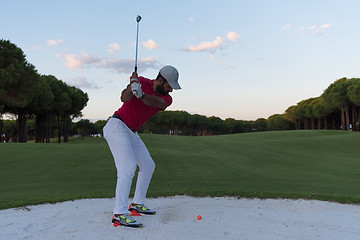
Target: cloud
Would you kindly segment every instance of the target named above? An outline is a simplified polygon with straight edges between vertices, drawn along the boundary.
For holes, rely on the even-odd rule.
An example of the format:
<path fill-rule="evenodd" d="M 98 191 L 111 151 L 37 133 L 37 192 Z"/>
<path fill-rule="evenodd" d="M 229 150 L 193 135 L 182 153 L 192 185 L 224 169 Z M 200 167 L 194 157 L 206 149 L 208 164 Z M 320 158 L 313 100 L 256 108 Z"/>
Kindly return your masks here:
<path fill-rule="evenodd" d="M 69 68 L 72 69 L 97 68 L 110 69 L 120 73 L 131 73 L 134 69 L 134 59 L 125 59 L 105 58 L 101 58 L 85 53 L 81 54 L 83 55 L 70 54 L 62 56 L 66 59 L 65 65 Z M 144 71 L 147 69 L 157 69 L 160 67 L 160 63 L 158 61 L 155 57 L 146 57 L 148 58 L 138 59 L 138 67 Z M 57 55 L 57 57 L 62 57 L 61 55 Z"/>
<path fill-rule="evenodd" d="M 99 89 L 99 87 L 98 86 L 94 84 L 84 76 L 78 76 L 75 78 L 68 78 L 63 80 L 69 84 L 69 85 L 74 86 L 81 89 Z"/>
<path fill-rule="evenodd" d="M 101 63 L 101 64 L 95 67 L 102 68 L 111 69 L 117 71 L 115 72 L 124 73 L 129 73 L 134 71 L 134 60 L 132 59 L 104 59 Z M 159 69 L 160 65 L 160 64 L 155 57 L 146 57 L 148 58 L 140 59 L 138 61 L 138 68 L 142 70 L 140 71 L 144 71 L 147 69 Z"/>
<path fill-rule="evenodd" d="M 223 40 L 220 36 L 217 36 L 215 40 L 211 42 L 203 42 L 196 46 L 191 46 L 186 49 L 188 51 L 195 52 L 206 51 L 213 50 L 221 48 L 221 47 Z"/>
<path fill-rule="evenodd" d="M 329 29 L 331 28 L 333 24 L 331 23 L 326 23 L 328 24 L 323 24 L 319 26 L 315 25 L 307 26 L 294 26 L 290 24 L 287 24 L 285 25 L 280 29 L 285 30 L 294 30 L 298 31 L 302 34 L 305 35 L 309 35 L 313 34 L 318 36 L 322 36 L 325 35 L 326 32 L 323 30 Z"/>
<path fill-rule="evenodd" d="M 148 49 L 153 49 L 160 48 L 160 45 L 156 43 L 156 42 L 151 39 L 147 40 L 149 41 L 143 42 L 143 45 Z"/>
<path fill-rule="evenodd" d="M 192 52 L 202 52 L 207 51 L 212 53 L 217 50 L 221 50 L 226 48 L 230 46 L 233 43 L 239 40 L 240 38 L 238 34 L 234 32 L 228 32 L 226 37 L 227 41 L 224 41 L 223 37 L 217 36 L 214 41 L 210 42 L 202 42 L 199 44 L 195 46 L 190 46 L 187 48 L 182 50 Z"/>
<path fill-rule="evenodd" d="M 110 44 L 109 43 L 109 47 L 108 52 L 113 55 L 113 53 L 114 55 L 116 51 L 120 51 L 121 49 L 121 48 L 118 44 L 114 43 Z"/>
<path fill-rule="evenodd" d="M 234 32 L 229 32 L 227 35 L 228 40 L 232 42 L 235 42 L 239 40 L 241 38 Z"/>
<path fill-rule="evenodd" d="M 319 27 L 322 29 L 326 29 L 331 28 L 332 24 L 331 24 L 327 23 L 329 24 L 324 24 Z"/>
<path fill-rule="evenodd" d="M 77 55 L 73 54 L 69 54 L 71 55 L 66 55 L 64 56 L 66 60 L 66 63 L 65 64 L 68 68 L 73 69 L 79 67 L 81 67 L 83 64 L 83 62 L 79 59 Z"/>
<path fill-rule="evenodd" d="M 47 45 L 51 47 L 51 46 L 56 45 L 62 44 L 63 42 L 64 41 L 60 39 L 58 40 L 49 40 L 47 41 Z"/>
<path fill-rule="evenodd" d="M 71 54 L 65 55 L 64 56 L 67 62 L 65 64 L 68 68 L 73 69 L 78 68 L 82 68 L 86 66 L 86 65 L 95 64 L 102 61 L 99 58 L 95 57 L 92 56 L 86 53 L 83 53 L 82 56 L 79 56 L 75 54 Z"/>

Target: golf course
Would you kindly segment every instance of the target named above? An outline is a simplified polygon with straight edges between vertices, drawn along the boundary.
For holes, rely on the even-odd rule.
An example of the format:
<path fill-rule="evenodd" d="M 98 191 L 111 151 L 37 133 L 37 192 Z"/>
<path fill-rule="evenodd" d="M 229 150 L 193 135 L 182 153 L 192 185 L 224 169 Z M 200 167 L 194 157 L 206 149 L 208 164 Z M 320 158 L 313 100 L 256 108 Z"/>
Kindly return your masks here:
<path fill-rule="evenodd" d="M 148 197 L 170 196 L 179 195 L 220 197 L 225 196 L 266 198 L 313 199 L 346 203 L 360 203 L 360 147 L 359 149 L 360 133 L 356 132 L 328 130 L 303 130 L 299 131 L 283 131 L 261 132 L 227 135 L 194 137 L 145 134 L 141 135 L 156 164 L 156 169 L 148 193 Z M 51 203 L 77 199 L 98 198 L 114 198 L 116 171 L 113 158 L 104 138 L 96 138 L 74 139 L 67 143 L 56 144 L 8 143 L 0 144 L 0 209 L 4 209 L 44 203 Z"/>

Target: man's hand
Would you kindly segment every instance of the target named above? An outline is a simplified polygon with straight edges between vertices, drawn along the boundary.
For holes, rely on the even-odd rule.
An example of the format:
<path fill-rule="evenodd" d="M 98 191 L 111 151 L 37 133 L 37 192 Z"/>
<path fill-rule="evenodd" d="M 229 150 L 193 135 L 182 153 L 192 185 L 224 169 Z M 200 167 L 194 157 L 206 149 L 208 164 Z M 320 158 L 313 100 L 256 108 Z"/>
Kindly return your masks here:
<path fill-rule="evenodd" d="M 144 95 L 144 94 L 141 87 L 140 81 L 138 79 L 138 74 L 135 72 L 133 72 L 131 78 L 130 76 L 130 80 L 131 90 L 134 96 L 141 99 Z"/>
<path fill-rule="evenodd" d="M 142 92 L 141 84 L 138 82 L 135 81 L 131 84 L 131 88 L 133 95 L 140 99 L 142 99 L 144 95 L 143 90 Z"/>
<path fill-rule="evenodd" d="M 137 73 L 133 72 L 130 78 L 130 82 L 126 88 L 122 91 L 121 96 L 121 100 L 122 102 L 126 102 L 130 101 L 133 96 L 135 95 L 132 90 L 132 86 L 130 86 L 134 83 L 136 83 L 140 84 L 140 80 L 139 82 Z M 141 85 L 140 88 L 141 90 Z"/>
<path fill-rule="evenodd" d="M 130 84 L 131 84 L 135 82 L 139 82 L 137 83 L 141 82 L 138 80 L 138 74 L 135 72 L 133 72 L 130 78 Z"/>

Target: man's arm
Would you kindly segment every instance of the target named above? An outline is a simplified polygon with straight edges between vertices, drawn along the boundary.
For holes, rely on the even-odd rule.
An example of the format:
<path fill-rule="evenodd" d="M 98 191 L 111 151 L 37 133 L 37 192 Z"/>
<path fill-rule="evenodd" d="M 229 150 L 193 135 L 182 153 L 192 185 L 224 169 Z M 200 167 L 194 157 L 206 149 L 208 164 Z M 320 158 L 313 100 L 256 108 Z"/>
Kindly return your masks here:
<path fill-rule="evenodd" d="M 155 107 L 161 109 L 165 109 L 167 107 L 167 103 L 166 102 L 163 98 L 157 96 L 145 94 L 144 95 L 141 99 L 143 102 L 145 104 L 149 106 Z"/>
<path fill-rule="evenodd" d="M 163 98 L 152 95 L 144 94 L 144 95 L 141 99 L 145 105 L 152 106 L 160 109 L 164 109 L 167 107 L 167 103 L 166 102 Z M 121 100 L 122 102 L 126 102 L 130 100 L 134 96 L 131 87 L 131 85 L 128 85 L 126 89 L 123 90 L 121 96 Z"/>

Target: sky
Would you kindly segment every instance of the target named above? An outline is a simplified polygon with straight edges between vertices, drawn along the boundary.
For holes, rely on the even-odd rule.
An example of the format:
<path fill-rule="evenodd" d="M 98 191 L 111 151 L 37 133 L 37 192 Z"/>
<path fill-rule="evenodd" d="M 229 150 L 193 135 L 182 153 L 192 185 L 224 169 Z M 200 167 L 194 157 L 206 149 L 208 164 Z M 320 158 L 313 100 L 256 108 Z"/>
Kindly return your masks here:
<path fill-rule="evenodd" d="M 0 39 L 10 40 L 24 51 L 26 58 L 41 74 L 54 76 L 72 86 L 78 87 L 89 95 L 89 101 L 83 112 L 83 118 L 93 121 L 108 119 L 122 104 L 119 98 L 121 92 L 127 85 L 135 64 L 136 20 L 137 14 L 142 16 L 139 26 L 138 74 L 151 79 L 155 79 L 159 70 L 163 65 L 174 65 L 178 70 L 181 89 L 172 91 L 173 103 L 167 110 L 179 110 L 194 114 L 241 120 L 254 120 L 284 113 L 287 108 L 309 98 L 320 96 L 327 87 L 336 80 L 343 77 L 360 77 L 360 14 L 360 0 L 319 0 L 315 1 L 259 0 L 250 1 L 238 0 L 225 0 L 221 1 L 201 0 L 164 1 L 78 0 L 49 1 L 41 0 L 0 0 Z"/>

